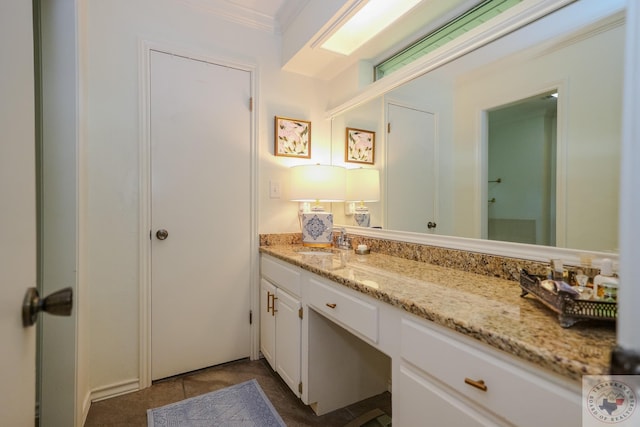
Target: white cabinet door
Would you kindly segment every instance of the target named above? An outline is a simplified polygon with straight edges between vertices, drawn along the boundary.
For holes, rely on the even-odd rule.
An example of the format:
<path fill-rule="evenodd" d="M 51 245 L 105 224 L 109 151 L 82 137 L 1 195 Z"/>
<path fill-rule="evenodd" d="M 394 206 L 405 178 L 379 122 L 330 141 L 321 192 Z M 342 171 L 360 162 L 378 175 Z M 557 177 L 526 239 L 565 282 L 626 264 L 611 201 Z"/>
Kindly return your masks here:
<path fill-rule="evenodd" d="M 300 398 L 300 394 L 298 386 L 300 382 L 301 348 L 301 319 L 299 315 L 299 309 L 302 307 L 300 301 L 281 289 L 277 289 L 277 295 L 276 305 L 276 370 L 282 378 L 296 395 Z"/>
<path fill-rule="evenodd" d="M 276 287 L 265 279 L 261 279 L 260 318 L 260 348 L 263 355 L 274 370 L 276 370 L 275 358 L 276 342 L 276 323 L 275 314 L 271 309 L 276 291 Z"/>
<path fill-rule="evenodd" d="M 300 397 L 299 386 L 301 375 L 301 319 L 298 312 L 301 307 L 301 301 L 263 278 L 261 282 L 260 335 L 260 348 L 262 353 L 271 366 L 292 390 L 296 396 Z"/>

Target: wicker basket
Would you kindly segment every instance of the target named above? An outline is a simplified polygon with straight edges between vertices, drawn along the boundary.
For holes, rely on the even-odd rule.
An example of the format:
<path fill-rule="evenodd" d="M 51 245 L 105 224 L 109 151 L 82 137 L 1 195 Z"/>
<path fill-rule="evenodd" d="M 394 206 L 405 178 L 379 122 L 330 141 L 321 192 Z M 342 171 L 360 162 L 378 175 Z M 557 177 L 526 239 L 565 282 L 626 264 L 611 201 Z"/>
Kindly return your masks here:
<path fill-rule="evenodd" d="M 575 299 L 572 295 L 563 291 L 556 293 L 552 292 L 541 286 L 541 282 L 546 278 L 539 276 L 531 275 L 525 270 L 521 270 L 520 275 L 520 286 L 522 289 L 521 297 L 525 297 L 529 293 L 535 296 L 545 305 L 557 313 L 561 326 L 567 328 L 579 321 L 588 320 L 611 321 L 615 321 L 617 317 L 617 302 Z"/>

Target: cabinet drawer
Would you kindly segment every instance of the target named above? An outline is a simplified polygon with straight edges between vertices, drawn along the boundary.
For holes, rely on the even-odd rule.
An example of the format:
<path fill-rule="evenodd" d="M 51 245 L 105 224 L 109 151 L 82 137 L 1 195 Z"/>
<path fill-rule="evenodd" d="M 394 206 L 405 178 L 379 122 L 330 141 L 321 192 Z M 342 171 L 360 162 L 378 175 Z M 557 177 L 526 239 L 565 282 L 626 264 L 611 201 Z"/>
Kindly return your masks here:
<path fill-rule="evenodd" d="M 462 341 L 469 338 L 441 332 L 409 319 L 403 319 L 401 329 L 401 357 L 435 379 L 497 415 L 519 426 L 535 426 L 548 425 L 579 426 L 581 422 L 581 399 L 578 386 L 570 383 L 560 385 L 562 379 L 551 381 L 541 372 L 537 375 L 505 358 L 492 355 L 487 349 L 479 349 Z M 467 379 L 478 384 L 482 380 L 486 387 L 485 391 L 466 382 Z"/>
<path fill-rule="evenodd" d="M 301 293 L 300 291 L 301 285 L 301 271 L 293 267 L 289 266 L 270 257 L 263 255 L 261 257 L 261 275 L 269 279 L 274 284 L 280 288 L 285 289 L 292 294 L 299 297 Z"/>
<path fill-rule="evenodd" d="M 312 306 L 327 317 L 348 328 L 352 329 L 373 342 L 376 343 L 378 339 L 378 311 L 377 307 L 349 294 L 310 277 L 308 291 L 309 295 L 308 300 L 308 304 Z"/>

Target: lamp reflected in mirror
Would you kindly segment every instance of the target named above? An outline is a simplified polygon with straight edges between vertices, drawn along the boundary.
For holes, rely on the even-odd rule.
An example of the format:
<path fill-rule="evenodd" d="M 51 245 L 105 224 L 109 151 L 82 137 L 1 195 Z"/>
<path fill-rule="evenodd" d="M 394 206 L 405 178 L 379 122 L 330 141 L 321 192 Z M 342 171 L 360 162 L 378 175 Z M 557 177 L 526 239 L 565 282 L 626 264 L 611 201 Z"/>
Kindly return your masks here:
<path fill-rule="evenodd" d="M 345 200 L 346 182 L 346 175 L 344 167 L 315 164 L 317 165 L 303 165 L 295 166 L 290 169 L 290 188 L 292 201 L 302 202 L 302 208 L 299 212 L 299 216 L 304 246 L 315 247 L 330 247 L 333 242 L 332 236 L 333 226 L 333 214 L 324 210 L 320 202 L 336 202 Z"/>
<path fill-rule="evenodd" d="M 371 216 L 368 208 L 364 202 L 376 202 L 380 200 L 380 185 L 379 172 L 377 169 L 365 168 L 358 168 L 356 169 L 348 169 L 347 172 L 346 200 L 352 202 L 358 202 L 357 206 L 355 207 L 354 218 L 356 225 L 363 227 L 370 227 Z"/>

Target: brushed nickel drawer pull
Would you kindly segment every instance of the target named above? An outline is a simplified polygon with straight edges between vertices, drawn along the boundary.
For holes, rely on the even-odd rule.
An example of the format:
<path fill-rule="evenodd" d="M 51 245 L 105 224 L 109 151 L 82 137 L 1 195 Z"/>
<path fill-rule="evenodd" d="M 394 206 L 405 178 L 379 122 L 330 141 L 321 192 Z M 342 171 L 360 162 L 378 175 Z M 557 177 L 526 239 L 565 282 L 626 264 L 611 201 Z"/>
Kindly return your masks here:
<path fill-rule="evenodd" d="M 474 380 L 467 378 L 463 381 L 467 384 L 479 389 L 483 391 L 487 391 L 487 387 L 484 382 L 484 380 Z"/>
<path fill-rule="evenodd" d="M 326 303 L 326 306 L 332 309 L 335 309 L 337 305 L 338 304 L 332 303 Z"/>

